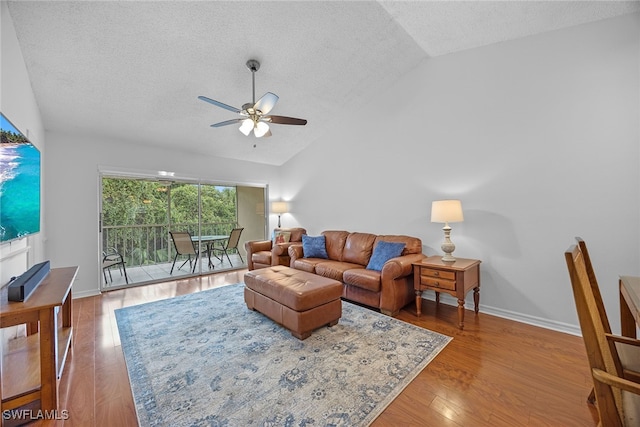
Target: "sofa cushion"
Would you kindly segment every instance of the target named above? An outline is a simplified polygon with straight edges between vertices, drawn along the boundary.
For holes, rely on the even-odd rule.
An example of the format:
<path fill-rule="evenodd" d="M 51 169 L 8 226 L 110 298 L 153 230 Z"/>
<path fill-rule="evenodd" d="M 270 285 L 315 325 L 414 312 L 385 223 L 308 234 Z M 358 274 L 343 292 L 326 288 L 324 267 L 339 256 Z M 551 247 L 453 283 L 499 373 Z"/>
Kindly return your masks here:
<path fill-rule="evenodd" d="M 302 235 L 308 234 L 307 233 L 306 229 L 299 227 L 297 227 L 295 228 L 284 229 L 284 231 L 289 231 L 291 232 L 291 236 L 290 241 L 293 242 L 301 242 L 302 240 Z"/>
<path fill-rule="evenodd" d="M 291 267 L 296 269 L 312 273 L 315 273 L 315 268 L 317 264 L 328 261 L 326 259 L 318 258 L 298 258 L 292 263 Z"/>
<path fill-rule="evenodd" d="M 390 242 L 379 240 L 375 247 L 372 255 L 366 268 L 370 270 L 374 270 L 381 271 L 385 263 L 391 259 L 400 256 L 405 246 L 405 243 L 399 242 Z"/>
<path fill-rule="evenodd" d="M 315 267 L 315 273 L 322 276 L 334 279 L 335 280 L 343 281 L 343 273 L 348 270 L 355 269 L 363 269 L 363 266 L 357 264 L 330 260 L 318 263 Z"/>
<path fill-rule="evenodd" d="M 405 247 L 403 250 L 401 255 L 418 254 L 422 253 L 422 243 L 419 238 L 403 235 L 378 235 L 375 241 L 400 242 L 405 243 Z"/>
<path fill-rule="evenodd" d="M 359 269 L 351 269 L 343 272 L 343 281 L 345 284 L 368 290 L 374 292 L 379 292 L 381 288 L 381 273 L 375 270 Z"/>
<path fill-rule="evenodd" d="M 279 231 L 289 232 L 290 234 L 290 242 L 301 242 L 302 240 L 302 235 L 307 233 L 306 229 L 301 227 L 294 227 L 292 228 L 276 228 L 274 229 L 274 233 L 278 232 Z"/>
<path fill-rule="evenodd" d="M 286 231 L 282 231 L 276 230 L 274 233 L 273 244 L 275 245 L 289 242 L 291 237 L 291 232 Z"/>
<path fill-rule="evenodd" d="M 367 265 L 373 251 L 373 246 L 376 239 L 376 235 L 367 233 L 359 233 L 350 233 L 347 238 L 345 244 L 342 256 L 342 261 L 358 264 L 363 266 Z"/>
<path fill-rule="evenodd" d="M 260 251 L 252 254 L 252 261 L 255 263 L 265 264 L 270 265 L 272 261 L 271 258 L 271 252 L 269 251 Z"/>
<path fill-rule="evenodd" d="M 312 237 L 313 236 L 303 235 L 302 237 L 303 253 L 304 258 L 322 258 L 327 259 L 328 257 L 325 245 L 325 237 L 324 235 Z"/>
<path fill-rule="evenodd" d="M 325 236 L 326 242 L 326 246 L 327 252 L 329 259 L 333 260 L 342 261 L 342 255 L 345 244 L 347 237 L 350 233 L 347 231 L 325 231 L 321 234 Z"/>

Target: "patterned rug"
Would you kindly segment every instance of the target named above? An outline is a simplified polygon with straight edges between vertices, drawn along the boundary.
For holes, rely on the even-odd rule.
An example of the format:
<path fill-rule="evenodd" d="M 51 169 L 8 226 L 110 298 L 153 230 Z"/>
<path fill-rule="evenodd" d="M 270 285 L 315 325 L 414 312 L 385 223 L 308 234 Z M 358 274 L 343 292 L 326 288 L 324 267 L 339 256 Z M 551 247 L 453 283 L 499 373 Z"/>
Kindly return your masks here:
<path fill-rule="evenodd" d="M 447 344 L 451 338 L 343 301 L 343 314 L 337 326 L 320 328 L 304 341 L 300 341 L 283 328 L 261 314 L 247 309 L 243 299 L 243 283 L 116 310 L 116 317 L 139 422 L 143 426 L 368 426 Z"/>

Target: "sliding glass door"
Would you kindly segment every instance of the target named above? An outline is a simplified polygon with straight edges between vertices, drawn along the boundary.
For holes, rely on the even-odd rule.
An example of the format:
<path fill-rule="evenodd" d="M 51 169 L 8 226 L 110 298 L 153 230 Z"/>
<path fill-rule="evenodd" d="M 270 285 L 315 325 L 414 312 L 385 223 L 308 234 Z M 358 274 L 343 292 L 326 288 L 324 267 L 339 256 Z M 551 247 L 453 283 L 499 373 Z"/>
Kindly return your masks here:
<path fill-rule="evenodd" d="M 244 250 L 244 241 L 265 238 L 266 214 L 265 209 L 266 187 L 257 187 L 181 181 L 161 181 L 154 179 L 103 175 L 101 179 L 101 256 L 102 289 L 104 290 L 160 281 L 177 277 L 203 274 L 246 267 L 246 254 Z"/>

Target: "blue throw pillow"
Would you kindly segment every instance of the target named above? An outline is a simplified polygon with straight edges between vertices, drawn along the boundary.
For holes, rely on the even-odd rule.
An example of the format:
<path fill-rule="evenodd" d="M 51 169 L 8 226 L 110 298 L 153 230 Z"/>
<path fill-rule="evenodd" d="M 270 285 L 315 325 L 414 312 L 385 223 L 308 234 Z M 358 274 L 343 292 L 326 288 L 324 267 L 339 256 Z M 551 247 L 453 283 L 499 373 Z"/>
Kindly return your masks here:
<path fill-rule="evenodd" d="M 400 256 L 405 246 L 405 243 L 397 242 L 393 242 L 379 241 L 375 247 L 372 255 L 366 269 L 372 270 L 381 271 L 385 263 L 390 259 Z"/>
<path fill-rule="evenodd" d="M 325 242 L 325 237 L 324 235 L 313 237 L 306 235 L 302 235 L 302 242 L 303 248 L 304 258 L 321 258 L 328 259 L 328 255 L 326 251 Z"/>

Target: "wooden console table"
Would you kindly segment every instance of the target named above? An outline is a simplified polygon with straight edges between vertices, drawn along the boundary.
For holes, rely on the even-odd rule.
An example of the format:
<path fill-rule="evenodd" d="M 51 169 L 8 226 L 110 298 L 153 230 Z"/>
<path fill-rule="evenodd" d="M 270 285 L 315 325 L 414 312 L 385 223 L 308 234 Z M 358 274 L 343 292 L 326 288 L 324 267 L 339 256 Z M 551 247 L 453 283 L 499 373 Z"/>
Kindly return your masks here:
<path fill-rule="evenodd" d="M 53 268 L 25 302 L 10 302 L 7 298 L 8 294 L 7 285 L 0 290 L 0 328 L 27 324 L 27 337 L 12 340 L 0 358 L 0 412 L 19 408 L 31 402 L 39 400 L 41 409 L 45 411 L 58 410 L 58 388 L 66 358 L 72 347 L 72 285 L 77 273 L 78 267 Z"/>
<path fill-rule="evenodd" d="M 640 277 L 628 276 L 620 276 L 619 281 L 620 306 L 621 326 L 621 335 L 629 337 L 636 338 L 636 332 L 637 328 L 640 324 Z"/>
<path fill-rule="evenodd" d="M 470 290 L 474 289 L 474 310 L 477 314 L 479 310 L 480 265 L 481 260 L 457 258 L 455 262 L 443 262 L 440 256 L 432 256 L 413 264 L 414 270 L 414 287 L 416 294 L 416 301 L 417 315 L 421 316 L 422 294 L 423 290 L 433 290 L 436 294 L 436 303 L 439 303 L 439 292 L 445 292 L 457 298 L 458 306 L 458 329 L 464 329 L 464 306 L 466 293 Z"/>

